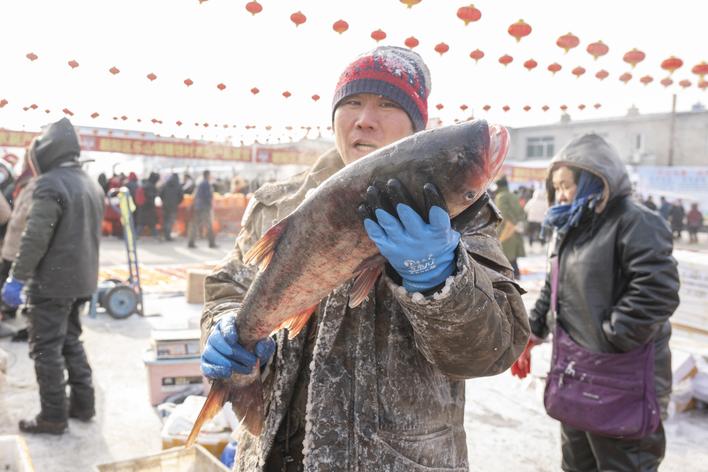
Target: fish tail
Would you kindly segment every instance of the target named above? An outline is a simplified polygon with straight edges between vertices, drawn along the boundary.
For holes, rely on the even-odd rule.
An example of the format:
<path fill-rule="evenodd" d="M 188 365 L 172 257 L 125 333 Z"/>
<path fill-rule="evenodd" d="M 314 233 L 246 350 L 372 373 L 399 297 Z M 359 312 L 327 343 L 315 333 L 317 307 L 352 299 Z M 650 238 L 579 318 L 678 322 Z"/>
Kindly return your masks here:
<path fill-rule="evenodd" d="M 247 385 L 234 387 L 232 399 L 232 403 L 234 411 L 242 426 L 251 434 L 258 437 L 262 432 L 265 418 L 262 383 L 260 377 Z M 259 372 L 259 365 L 256 366 Z"/>
<path fill-rule="evenodd" d="M 226 401 L 230 390 L 226 382 L 219 380 L 215 380 L 212 384 L 210 391 L 204 404 L 195 422 L 186 442 L 186 448 L 190 447 L 194 444 L 203 425 L 212 418 L 219 412 Z"/>
<path fill-rule="evenodd" d="M 508 130 L 504 127 L 496 124 L 494 124 L 489 127 L 489 132 L 490 142 L 488 160 L 488 174 L 490 179 L 495 178 L 500 171 L 509 148 L 509 144 L 510 138 Z"/>

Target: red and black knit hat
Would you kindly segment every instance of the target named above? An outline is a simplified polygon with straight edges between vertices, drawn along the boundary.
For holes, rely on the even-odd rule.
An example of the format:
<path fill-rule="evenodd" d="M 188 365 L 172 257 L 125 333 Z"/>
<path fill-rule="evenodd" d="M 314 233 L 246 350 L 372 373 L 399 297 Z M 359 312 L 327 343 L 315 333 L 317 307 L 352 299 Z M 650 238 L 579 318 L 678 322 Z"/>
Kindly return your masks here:
<path fill-rule="evenodd" d="M 346 68 L 339 79 L 334 92 L 332 114 L 342 101 L 349 96 L 361 93 L 369 93 L 383 96 L 399 104 L 408 115 L 412 121 L 415 131 L 425 129 L 428 117 L 427 102 L 431 87 L 430 72 L 419 54 L 408 49 L 391 46 L 382 46 L 360 56 Z"/>

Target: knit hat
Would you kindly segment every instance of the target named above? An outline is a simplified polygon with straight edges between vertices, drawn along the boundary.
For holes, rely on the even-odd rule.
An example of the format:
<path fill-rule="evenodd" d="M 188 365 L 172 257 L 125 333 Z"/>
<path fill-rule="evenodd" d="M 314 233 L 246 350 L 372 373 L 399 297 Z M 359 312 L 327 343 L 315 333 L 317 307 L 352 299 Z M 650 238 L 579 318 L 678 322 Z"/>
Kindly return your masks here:
<path fill-rule="evenodd" d="M 369 93 L 383 96 L 397 103 L 409 116 L 416 132 L 425 129 L 428 117 L 427 102 L 431 86 L 430 72 L 419 54 L 408 49 L 391 46 L 381 46 L 358 57 L 347 67 L 340 77 L 335 89 L 332 111 L 333 115 L 335 110 L 344 99 L 352 95 L 363 93 Z"/>

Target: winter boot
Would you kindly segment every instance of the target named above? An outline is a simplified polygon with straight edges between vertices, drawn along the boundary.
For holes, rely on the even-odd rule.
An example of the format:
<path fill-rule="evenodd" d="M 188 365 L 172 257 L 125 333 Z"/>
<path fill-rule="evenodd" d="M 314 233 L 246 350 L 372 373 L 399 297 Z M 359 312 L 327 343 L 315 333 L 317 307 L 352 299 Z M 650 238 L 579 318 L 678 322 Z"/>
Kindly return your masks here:
<path fill-rule="evenodd" d="M 19 430 L 25 433 L 36 434 L 46 433 L 47 434 L 61 435 L 66 431 L 68 424 L 66 421 L 50 421 L 43 419 L 38 414 L 35 418 L 24 420 L 20 420 L 19 425 Z"/>

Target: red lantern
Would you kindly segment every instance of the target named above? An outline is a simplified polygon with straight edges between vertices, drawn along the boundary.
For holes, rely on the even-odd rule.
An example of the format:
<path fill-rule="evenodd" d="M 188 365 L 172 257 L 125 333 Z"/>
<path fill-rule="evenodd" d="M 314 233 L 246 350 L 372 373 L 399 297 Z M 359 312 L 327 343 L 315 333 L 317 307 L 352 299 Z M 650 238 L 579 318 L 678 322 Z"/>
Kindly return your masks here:
<path fill-rule="evenodd" d="M 442 42 L 441 42 L 434 47 L 435 51 L 438 52 L 441 56 L 445 53 L 449 51 L 449 47 L 446 43 Z"/>
<path fill-rule="evenodd" d="M 311 99 L 316 102 L 321 98 L 318 94 L 315 94 L 311 96 Z"/>
<path fill-rule="evenodd" d="M 563 104 L 563 105 L 560 106 L 560 109 L 565 112 L 566 111 L 568 107 L 567 106 Z"/>
<path fill-rule="evenodd" d="M 502 109 L 504 112 L 508 112 L 510 109 L 511 108 L 507 105 L 504 105 L 502 108 Z"/>
<path fill-rule="evenodd" d="M 121 120 L 125 121 L 129 118 L 127 116 L 123 115 L 121 116 Z"/>
<path fill-rule="evenodd" d="M 253 15 L 255 15 L 261 12 L 263 8 L 258 2 L 258 1 L 253 0 L 255 1 L 251 1 L 246 4 L 246 10 Z"/>
<path fill-rule="evenodd" d="M 515 38 L 518 43 L 523 37 L 527 36 L 531 33 L 532 29 L 530 25 L 526 23 L 521 19 L 511 25 L 510 25 L 508 29 L 508 33 Z"/>
<path fill-rule="evenodd" d="M 188 87 L 190 87 L 194 82 L 190 79 L 188 78 L 184 80 L 184 84 Z"/>
<path fill-rule="evenodd" d="M 580 104 L 579 106 L 578 104 L 578 109 L 582 111 L 584 110 L 586 106 L 584 104 Z"/>
<path fill-rule="evenodd" d="M 702 90 L 705 91 L 706 88 L 708 88 L 708 81 L 702 80 L 696 85 Z"/>
<path fill-rule="evenodd" d="M 499 62 L 506 67 L 507 65 L 513 61 L 513 57 L 507 54 L 505 54 L 498 59 Z"/>
<path fill-rule="evenodd" d="M 529 105 L 525 105 L 523 108 L 523 110 L 527 112 L 531 110 L 531 107 Z"/>
<path fill-rule="evenodd" d="M 68 60 L 68 65 L 73 69 L 77 68 L 79 65 L 79 63 L 75 60 L 70 60 L 69 62 Z"/>
<path fill-rule="evenodd" d="M 182 126 L 183 122 L 179 120 L 177 122 L 176 120 L 176 125 L 178 126 Z"/>
<path fill-rule="evenodd" d="M 476 61 L 474 62 L 477 63 L 480 59 L 484 57 L 484 52 L 479 49 L 475 49 L 475 50 L 471 52 L 469 56 Z"/>
<path fill-rule="evenodd" d="M 457 11 L 457 16 L 464 22 L 465 26 L 472 22 L 478 21 L 481 17 L 481 11 L 476 8 L 472 3 L 468 6 L 460 7 Z"/>
<path fill-rule="evenodd" d="M 684 79 L 679 82 L 679 84 L 683 89 L 690 87 L 692 83 L 691 82 L 690 80 Z"/>
<path fill-rule="evenodd" d="M 587 52 L 592 55 L 596 61 L 598 57 L 606 55 L 609 51 L 609 47 L 601 41 L 597 41 L 588 45 L 586 49 Z"/>
<path fill-rule="evenodd" d="M 260 91 L 257 87 L 253 87 L 250 91 L 253 95 L 257 95 Z"/>
<path fill-rule="evenodd" d="M 708 64 L 704 61 L 699 64 L 695 65 L 692 69 L 692 73 L 699 75 L 699 76 L 702 82 L 704 77 L 708 72 Z"/>
<path fill-rule="evenodd" d="M 440 103 L 436 104 L 436 109 L 438 110 L 442 110 L 444 107 L 444 105 Z"/>
<path fill-rule="evenodd" d="M 151 72 L 146 76 L 151 82 L 155 80 L 156 80 L 157 76 L 153 73 Z"/>
<path fill-rule="evenodd" d="M 469 107 L 465 104 L 461 104 L 463 105 L 460 105 L 460 108 L 463 112 L 467 110 L 468 108 Z"/>
<path fill-rule="evenodd" d="M 595 109 L 597 109 L 601 108 L 602 105 L 600 103 L 596 103 L 593 105 Z"/>
<path fill-rule="evenodd" d="M 30 60 L 30 61 L 34 61 L 38 59 L 38 57 L 35 53 L 31 52 L 27 54 L 26 53 L 26 58 Z"/>
<path fill-rule="evenodd" d="M 599 71 L 594 75 L 600 80 L 603 80 L 609 76 L 609 74 L 606 70 L 603 69 Z"/>
<path fill-rule="evenodd" d="M 671 74 L 676 70 L 683 66 L 683 62 L 681 59 L 674 56 L 669 57 L 669 58 L 664 60 L 661 64 L 661 68 L 667 71 Z"/>
<path fill-rule="evenodd" d="M 31 104 L 33 105 L 30 105 L 30 107 L 32 110 L 36 110 L 38 107 L 39 106 L 35 104 Z"/>
<path fill-rule="evenodd" d="M 340 19 L 333 24 L 333 30 L 338 33 L 341 34 L 344 32 L 348 30 L 349 26 L 347 22 L 345 21 Z"/>
<path fill-rule="evenodd" d="M 571 49 L 577 47 L 579 43 L 579 38 L 571 33 L 568 33 L 559 37 L 556 42 L 557 46 L 563 48 L 566 53 Z"/>
<path fill-rule="evenodd" d="M 574 75 L 578 78 L 584 74 L 585 74 L 586 70 L 585 68 L 578 66 L 571 71 L 573 75 Z"/>
<path fill-rule="evenodd" d="M 0 108 L 3 108 L 5 106 L 9 103 L 6 99 L 2 99 L 1 101 L 0 99 Z"/>
<path fill-rule="evenodd" d="M 98 117 L 99 115 L 99 113 L 95 112 L 91 114 L 90 117 L 94 119 Z"/>
<path fill-rule="evenodd" d="M 542 108 L 543 111 L 546 112 L 551 108 L 547 105 L 543 105 Z"/>
<path fill-rule="evenodd" d="M 618 79 L 626 84 L 632 79 L 632 74 L 627 72 L 625 73 L 623 73 Z"/>
<path fill-rule="evenodd" d="M 219 83 L 216 87 L 221 91 L 223 91 L 226 87 L 226 85 L 222 83 Z"/>
<path fill-rule="evenodd" d="M 297 11 L 290 16 L 291 21 L 295 24 L 296 27 L 306 22 L 306 17 L 301 11 Z"/>
<path fill-rule="evenodd" d="M 61 111 L 66 114 L 70 116 L 72 116 L 75 114 L 72 111 L 67 108 L 65 108 Z"/>
<path fill-rule="evenodd" d="M 530 71 L 536 67 L 537 67 L 538 64 L 537 61 L 533 60 L 534 59 L 529 59 L 523 63 L 523 66 L 529 71 Z"/>
<path fill-rule="evenodd" d="M 653 81 L 653 79 L 651 76 L 647 75 L 644 76 L 640 78 L 640 82 L 646 86 L 647 85 Z"/>
<path fill-rule="evenodd" d="M 406 46 L 411 49 L 416 48 L 419 44 L 419 43 L 418 39 L 413 36 L 407 38 L 404 42 L 405 46 Z"/>
<path fill-rule="evenodd" d="M 386 33 L 382 30 L 378 29 L 374 31 L 370 35 L 372 39 L 373 39 L 377 42 L 379 42 L 387 37 Z"/>
<path fill-rule="evenodd" d="M 635 48 L 632 49 L 632 50 L 624 54 L 623 59 L 626 62 L 632 65 L 633 69 L 639 63 L 645 59 L 645 53 Z"/>
<path fill-rule="evenodd" d="M 555 73 L 559 72 L 562 68 L 562 66 L 561 65 L 557 63 L 553 63 L 546 68 L 555 75 Z"/>
<path fill-rule="evenodd" d="M 121 72 L 120 71 L 117 67 L 114 66 L 110 68 L 109 71 L 112 75 L 116 75 Z"/>
<path fill-rule="evenodd" d="M 412 8 L 415 5 L 421 2 L 423 0 L 400 0 L 401 3 L 405 4 L 408 8 Z"/>
<path fill-rule="evenodd" d="M 668 87 L 673 84 L 673 80 L 671 78 L 667 77 L 660 81 L 661 85 L 665 86 L 663 87 Z"/>
<path fill-rule="evenodd" d="M 489 111 L 491 108 L 491 106 L 487 104 L 483 106 L 483 110 L 485 111 Z"/>
<path fill-rule="evenodd" d="M 286 99 L 290 97 L 291 95 L 291 93 L 287 90 L 282 93 L 283 97 L 287 98 Z"/>

